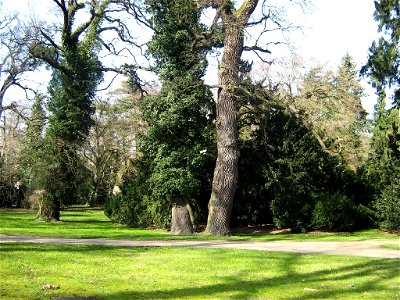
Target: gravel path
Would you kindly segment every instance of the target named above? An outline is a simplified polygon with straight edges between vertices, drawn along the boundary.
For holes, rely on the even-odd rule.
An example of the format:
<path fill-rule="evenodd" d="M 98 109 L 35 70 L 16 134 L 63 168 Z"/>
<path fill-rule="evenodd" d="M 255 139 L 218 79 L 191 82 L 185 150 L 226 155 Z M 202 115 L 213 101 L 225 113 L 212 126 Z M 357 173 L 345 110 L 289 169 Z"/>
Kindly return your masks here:
<path fill-rule="evenodd" d="M 10 236 L 0 235 L 0 243 L 18 242 L 48 244 L 77 245 L 91 245 L 112 246 L 135 247 L 191 247 L 214 248 L 233 249 L 256 250 L 269 251 L 290 252 L 310 254 L 345 255 L 366 257 L 383 258 L 400 259 L 400 250 L 383 248 L 382 245 L 389 244 L 400 244 L 400 240 L 358 241 L 335 242 L 331 241 L 327 242 L 321 241 L 269 241 L 265 242 L 249 241 L 189 241 L 171 240 L 157 241 L 135 240 L 92 239 L 66 238 L 42 237 L 18 236 Z"/>

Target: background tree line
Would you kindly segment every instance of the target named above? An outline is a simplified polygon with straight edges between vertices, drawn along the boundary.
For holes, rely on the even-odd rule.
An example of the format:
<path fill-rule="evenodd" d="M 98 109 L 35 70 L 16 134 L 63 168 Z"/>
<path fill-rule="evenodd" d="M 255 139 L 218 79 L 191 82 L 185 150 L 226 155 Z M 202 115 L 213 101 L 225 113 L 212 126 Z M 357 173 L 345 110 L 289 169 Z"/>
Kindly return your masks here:
<path fill-rule="evenodd" d="M 371 46 L 369 60 L 361 71 L 377 89 L 378 100 L 373 120 L 368 120 L 360 101 L 364 93 L 359 83 L 359 75 L 350 55 L 345 54 L 337 71 L 315 66 L 294 82 L 272 80 L 272 75 L 255 79 L 252 62 L 242 59 L 242 52 L 255 51 L 266 62 L 273 52 L 263 44 L 246 45 L 243 32 L 252 26 L 285 26 L 274 19 L 277 15 L 262 1 L 246 1 L 239 7 L 228 1 L 72 1 L 53 1 L 63 17 L 55 32 L 45 26 L 29 31 L 23 27 L 12 27 L 13 19 L 3 25 L 1 35 L 19 43 L 20 48 L 7 48 L 1 69 L 4 97 L 10 77 L 15 81 L 10 83 L 27 90 L 17 79 L 25 72 L 29 72 L 43 64 L 53 72 L 46 95 L 36 94 L 28 113 L 18 103 L 5 107 L 1 101 L 1 167 L 0 182 L 2 206 L 29 206 L 29 199 L 37 198 L 38 217 L 45 220 L 58 220 L 63 206 L 80 203 L 105 207 L 105 213 L 113 220 L 132 226 L 145 227 L 151 225 L 170 227 L 174 234 L 191 234 L 199 224 L 207 224 L 206 231 L 215 234 L 230 235 L 230 226 L 273 224 L 279 228 L 291 228 L 296 231 L 315 229 L 344 231 L 380 225 L 384 229 L 398 229 L 400 225 L 400 176 L 399 91 L 399 7 L 394 0 L 377 0 L 375 18 L 382 33 L 382 38 Z M 151 39 L 146 45 L 145 56 L 152 61 L 151 71 L 158 75 L 160 88 L 144 86 L 137 71 L 140 67 L 135 61 L 117 67 L 104 65 L 99 56 L 102 52 L 118 53 L 102 33 L 112 30 L 121 42 L 130 47 L 139 47 L 121 14 L 125 14 L 153 32 Z M 208 64 L 207 54 L 222 51 L 217 87 L 209 87 L 203 81 Z M 126 75 L 120 88 L 104 97 L 96 93 L 106 71 Z M 216 13 L 211 24 L 202 24 L 202 10 L 210 8 Z M 86 11 L 88 19 L 80 24 L 76 18 L 79 11 Z M 393 96 L 387 95 L 387 86 L 394 90 Z M 15 61 L 21 61 L 20 69 L 15 68 Z M 388 108 L 386 100 L 391 98 L 392 105 Z M 258 5 L 265 7 L 260 15 Z"/>

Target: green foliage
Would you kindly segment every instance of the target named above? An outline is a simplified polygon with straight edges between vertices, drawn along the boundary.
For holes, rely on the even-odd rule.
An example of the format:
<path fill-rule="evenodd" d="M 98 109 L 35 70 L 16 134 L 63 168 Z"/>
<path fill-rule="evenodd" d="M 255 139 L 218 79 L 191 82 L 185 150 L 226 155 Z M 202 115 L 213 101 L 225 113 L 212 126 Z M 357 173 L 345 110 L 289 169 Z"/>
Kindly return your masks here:
<path fill-rule="evenodd" d="M 195 47 L 195 42 L 196 34 L 205 28 L 199 23 L 201 11 L 195 0 L 181 0 L 171 1 L 165 0 L 159 1 L 147 0 L 148 10 L 152 15 L 152 21 L 156 31 L 151 41 L 148 45 L 148 51 L 156 61 L 156 71 L 161 78 L 166 81 L 186 76 L 198 78 L 204 75 L 206 65 L 205 54 L 205 50 L 200 48 Z"/>
<path fill-rule="evenodd" d="M 390 163 L 391 159 L 400 159 L 400 110 L 396 108 L 392 108 L 387 111 L 385 107 L 386 105 L 384 99 L 380 99 L 377 104 L 375 108 L 374 119 L 372 131 L 373 135 L 372 140 L 372 145 L 374 152 L 375 160 L 380 161 L 384 164 Z M 382 176 L 386 176 L 382 174 Z"/>
<path fill-rule="evenodd" d="M 133 165 L 128 168 L 124 174 L 120 188 L 121 192 L 114 195 L 106 202 L 105 209 L 105 214 L 113 221 L 133 227 L 146 227 L 153 224 L 163 227 L 169 224 L 170 213 L 168 209 L 161 210 L 159 215 L 157 215 L 157 209 L 153 206 L 161 203 L 154 201 L 152 202 L 148 200 L 148 188 L 147 179 L 149 175 L 149 170 L 143 160 L 133 160 Z M 167 222 L 164 221 L 167 217 Z"/>
<path fill-rule="evenodd" d="M 211 165 L 213 146 L 210 132 L 213 128 L 206 116 L 206 108 L 210 106 L 211 97 L 206 88 L 199 82 L 197 86 L 190 86 L 191 82 L 181 82 L 178 78 L 173 85 L 165 84 L 159 95 L 143 99 L 141 106 L 145 120 L 148 121 L 149 129 L 146 135 L 142 136 L 140 143 L 140 148 L 143 154 L 143 160 L 150 165 L 147 167 L 151 170 L 147 182 L 150 193 L 149 197 L 155 202 L 164 203 L 165 210 L 169 208 L 173 198 L 179 196 L 189 199 L 198 199 L 201 189 L 206 187 L 209 182 L 208 177 L 212 171 Z M 204 156 L 202 150 L 208 151 Z"/>
<path fill-rule="evenodd" d="M 153 21 L 156 31 L 149 45 L 149 53 L 155 58 L 155 69 L 162 81 L 161 91 L 156 95 L 145 97 L 140 101 L 140 110 L 148 126 L 147 132 L 139 137 L 139 148 L 142 155 L 134 164 L 136 177 L 131 183 L 125 182 L 120 200 L 121 210 L 114 201 L 114 212 L 110 210 L 109 215 L 119 215 L 119 219 L 127 220 L 132 217 L 131 223 L 143 226 L 152 223 L 159 225 L 166 226 L 170 223 L 170 209 L 175 198 L 180 197 L 191 203 L 199 203 L 199 199 L 202 189 L 209 189 L 209 178 L 211 173 L 210 162 L 213 157 L 212 132 L 213 128 L 209 115 L 211 111 L 212 97 L 210 90 L 204 84 L 202 80 L 206 64 L 206 56 L 203 50 L 192 49 L 196 31 L 200 29 L 199 24 L 200 12 L 194 1 L 181 1 L 147 1 L 149 11 L 152 15 Z M 204 156 L 202 150 L 208 151 Z M 126 216 L 122 214 L 129 210 Z"/>
<path fill-rule="evenodd" d="M 58 213 L 51 211 L 59 209 L 60 205 L 80 202 L 80 193 L 85 191 L 85 175 L 87 170 L 83 167 L 78 152 L 86 138 L 93 123 L 92 116 L 95 110 L 93 103 L 97 87 L 103 76 L 102 66 L 98 59 L 97 54 L 99 50 L 97 40 L 100 33 L 98 27 L 104 15 L 104 6 L 109 2 L 105 1 L 89 24 L 82 25 L 82 31 L 73 31 L 72 24 L 75 20 L 77 11 L 85 7 L 82 3 L 74 5 L 70 3 L 63 11 L 64 15 L 70 18 L 65 18 L 62 26 L 61 46 L 51 48 L 58 53 L 55 57 L 43 57 L 46 62 L 53 61 L 50 65 L 54 66 L 51 80 L 48 89 L 50 97 L 48 102 L 49 118 L 49 123 L 40 157 L 43 165 L 45 166 L 40 174 L 41 188 L 45 190 L 43 208 L 50 207 L 40 212 L 42 219 L 57 218 Z M 83 39 L 78 37 L 83 31 L 87 32 Z M 54 216 L 46 216 L 46 211 Z"/>
<path fill-rule="evenodd" d="M 26 193 L 26 186 L 16 186 L 14 182 L 3 172 L 0 170 L 0 207 L 21 207 L 23 206 Z M 0 163 L 0 168 L 2 167 L 1 161 Z"/>
<path fill-rule="evenodd" d="M 240 152 L 239 171 L 238 186 L 235 195 L 235 200 L 232 213 L 231 222 L 231 226 L 239 225 L 243 226 L 257 224 L 268 224 L 272 222 L 272 217 L 269 203 L 272 196 L 271 190 L 265 184 L 265 174 L 264 172 L 266 165 L 270 163 L 269 156 L 265 154 L 262 142 L 258 139 L 249 139 L 251 140 L 240 139 Z"/>
<path fill-rule="evenodd" d="M 355 207 L 358 217 L 357 226 L 370 226 L 371 211 L 365 205 L 369 205 L 368 189 L 355 170 L 360 167 L 368 154 L 365 113 L 361 106 L 360 98 L 362 90 L 357 81 L 355 68 L 350 56 L 346 54 L 337 73 L 325 72 L 318 68 L 312 70 L 304 79 L 304 83 L 300 95 L 290 95 L 282 88 L 274 86 L 266 87 L 251 83 L 244 87 L 248 92 L 243 94 L 241 100 L 240 138 L 241 150 L 239 180 L 233 212 L 236 222 L 242 225 L 253 224 L 269 224 L 273 222 L 279 228 L 291 228 L 297 231 L 306 230 L 313 227 L 312 221 L 313 213 L 317 200 L 331 194 L 346 198 Z"/>
<path fill-rule="evenodd" d="M 368 150 L 366 119 L 366 113 L 361 104 L 361 98 L 363 94 L 363 90 L 358 80 L 358 76 L 355 65 L 349 54 L 343 56 L 342 63 L 336 72 L 329 70 L 325 71 L 322 66 L 318 66 L 305 75 L 299 95 L 294 100 L 296 108 L 301 112 L 303 121 L 318 139 L 322 148 L 331 155 L 338 156 L 344 163 L 354 170 L 356 170 L 361 167 L 367 158 Z"/>
<path fill-rule="evenodd" d="M 245 108 L 250 108 L 245 118 L 241 120 L 242 149 L 240 167 L 241 172 L 238 193 L 241 203 L 236 202 L 236 213 L 239 217 L 245 215 L 248 221 L 259 223 L 273 223 L 280 228 L 289 227 L 297 231 L 313 228 L 313 213 L 317 204 L 319 212 L 325 212 L 326 204 L 317 200 L 332 195 L 348 200 L 348 205 L 366 204 L 365 193 L 359 193 L 365 188 L 364 183 L 359 180 L 355 171 L 362 166 L 368 152 L 366 129 L 366 115 L 361 105 L 362 89 L 357 80 L 357 72 L 350 56 L 346 55 L 336 73 L 318 68 L 312 69 L 304 78 L 299 95 L 290 95 L 278 87 L 267 90 L 263 87 L 254 87 L 251 92 L 260 99 L 264 98 L 269 100 L 245 103 Z M 369 222 L 367 217 L 361 217 L 356 226 L 367 226 Z M 343 230 L 355 229 L 352 223 L 343 225 Z M 353 209 L 357 215 L 367 214 L 365 210 Z"/>
<path fill-rule="evenodd" d="M 110 198 L 106 201 L 105 208 L 105 213 L 107 217 L 116 222 L 126 225 L 130 227 L 145 227 L 152 223 L 150 219 L 149 221 L 146 217 L 148 214 L 144 211 L 148 208 L 142 205 L 144 201 L 141 198 L 141 201 L 137 201 L 133 198 L 123 194 L 119 194 Z"/>
<path fill-rule="evenodd" d="M 60 62 L 66 69 L 65 71 L 55 70 L 49 86 L 50 100 L 48 104 L 48 108 L 50 112 L 48 133 L 71 143 L 82 142 L 86 137 L 93 123 L 91 117 L 94 112 L 94 107 L 92 103 L 95 95 L 96 87 L 102 79 L 102 73 L 97 71 L 101 66 L 96 57 L 95 53 L 81 53 L 77 48 L 75 51 L 66 56 L 64 60 Z M 65 45 L 66 48 L 72 45 Z"/>
<path fill-rule="evenodd" d="M 380 98 L 385 98 L 385 87 L 393 87 L 393 105 L 400 109 L 400 75 L 399 71 L 400 65 L 400 51 L 399 47 L 400 37 L 400 13 L 398 0 L 379 0 L 375 2 L 375 10 L 374 17 L 378 24 L 378 28 L 381 35 L 378 42 L 374 41 L 369 50 L 369 58 L 367 64 L 362 68 L 361 73 L 370 77 L 373 87 L 375 87 Z"/>
<path fill-rule="evenodd" d="M 268 170 L 266 182 L 274 192 L 275 198 L 271 203 L 271 207 L 275 222 L 278 227 L 292 227 L 300 229 L 305 228 L 310 224 L 311 213 L 314 205 L 314 201 L 312 196 L 313 192 L 321 189 L 330 190 L 337 189 L 341 183 L 341 179 L 339 173 L 338 163 L 323 152 L 314 138 L 301 124 L 298 120 L 282 111 L 276 115 L 272 115 L 270 120 L 266 120 L 264 124 L 275 123 L 275 135 L 273 135 L 270 127 L 265 134 L 267 136 L 267 145 L 275 142 L 275 151 L 271 151 L 274 158 L 272 165 L 273 167 Z M 283 139 L 278 136 L 279 132 L 286 138 Z"/>
<path fill-rule="evenodd" d="M 393 108 L 387 111 L 383 108 L 384 102 L 385 101 L 378 103 L 374 117 L 374 126 L 372 130 L 373 135 L 371 144 L 373 151 L 364 169 L 364 176 L 369 184 L 372 194 L 376 201 L 381 201 L 380 198 L 384 190 L 397 182 L 400 175 L 400 171 L 398 167 L 400 164 L 400 141 L 399 128 L 400 124 L 399 109 Z"/>
<path fill-rule="evenodd" d="M 364 175 L 369 182 L 373 190 L 374 204 L 382 228 L 391 229 L 398 229 L 399 225 L 398 217 L 399 213 L 398 206 L 400 195 L 398 185 L 400 158 L 400 76 L 399 72 L 400 60 L 399 42 L 400 38 L 400 18 L 398 0 L 380 0 L 375 2 L 375 11 L 374 16 L 378 24 L 381 35 L 378 41 L 372 44 L 367 64 L 362 68 L 361 72 L 370 77 L 372 85 L 377 89 L 378 102 L 375 108 L 373 128 L 372 146 L 373 152 L 365 169 Z M 387 88 L 393 88 L 392 105 L 389 109 L 386 108 L 387 94 Z"/>
<path fill-rule="evenodd" d="M 395 230 L 400 231 L 400 186 L 399 181 L 395 179 L 391 184 L 386 186 L 382 191 L 375 202 L 374 201 L 374 206 L 377 212 L 378 219 L 381 221 L 380 226 L 381 228 L 387 230 Z M 400 169 L 399 165 L 397 165 L 397 169 Z M 400 175 L 399 170 L 396 174 Z"/>
<path fill-rule="evenodd" d="M 78 197 L 78 188 L 80 181 L 76 175 L 79 168 L 79 160 L 73 147 L 67 143 L 65 143 L 61 140 L 54 140 L 46 137 L 44 141 L 45 144 L 43 148 L 42 156 L 44 167 L 40 176 L 42 182 L 42 186 L 46 190 L 46 195 L 50 201 L 55 203 L 59 206 L 62 204 L 66 205 L 79 202 Z"/>
<path fill-rule="evenodd" d="M 275 226 L 282 228 L 290 227 L 296 230 L 303 230 L 311 227 L 312 212 L 315 204 L 315 194 L 322 193 L 326 191 L 341 191 L 344 183 L 343 176 L 345 172 L 336 157 L 331 157 L 321 149 L 319 144 L 314 137 L 296 116 L 288 112 L 282 107 L 276 106 L 274 108 L 258 106 L 259 119 L 250 134 L 250 139 L 242 141 L 240 168 L 241 172 L 238 189 L 238 197 L 239 201 L 235 202 L 235 214 L 246 218 L 259 224 L 274 222 Z"/>
<path fill-rule="evenodd" d="M 43 138 L 46 114 L 44 108 L 44 96 L 38 95 L 35 99 L 31 109 L 31 114 L 26 124 L 27 128 L 22 143 L 20 153 L 20 167 L 22 175 L 22 180 L 29 188 L 32 191 L 41 187 L 40 182 L 41 174 L 44 170 L 41 158 L 41 153 L 43 150 L 43 145 L 44 141 Z"/>
<path fill-rule="evenodd" d="M 326 193 L 318 196 L 316 200 L 316 204 L 313 210 L 312 217 L 312 223 L 313 227 L 317 229 L 339 231 L 351 231 L 355 229 L 357 224 L 357 216 L 358 212 L 354 203 L 345 195 L 337 193 L 331 194 Z"/>

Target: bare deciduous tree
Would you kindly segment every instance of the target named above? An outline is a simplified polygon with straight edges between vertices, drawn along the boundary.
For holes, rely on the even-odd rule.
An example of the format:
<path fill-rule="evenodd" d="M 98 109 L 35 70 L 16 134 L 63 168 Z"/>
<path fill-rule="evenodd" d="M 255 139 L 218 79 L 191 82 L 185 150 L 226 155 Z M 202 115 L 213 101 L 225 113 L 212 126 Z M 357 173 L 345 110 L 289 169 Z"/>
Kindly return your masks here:
<path fill-rule="evenodd" d="M 28 93 L 29 91 L 33 91 L 24 81 L 24 76 L 26 73 L 34 71 L 38 65 L 38 61 L 29 56 L 28 49 L 29 43 L 37 36 L 37 32 L 33 29 L 28 27 L 19 20 L 18 15 L 5 14 L 7 15 L 0 16 L 0 61 L 0 119 L 4 110 L 10 109 L 17 113 L 18 113 L 17 105 L 14 101 L 7 105 L 4 102 L 6 94 L 13 86 L 17 87 Z"/>

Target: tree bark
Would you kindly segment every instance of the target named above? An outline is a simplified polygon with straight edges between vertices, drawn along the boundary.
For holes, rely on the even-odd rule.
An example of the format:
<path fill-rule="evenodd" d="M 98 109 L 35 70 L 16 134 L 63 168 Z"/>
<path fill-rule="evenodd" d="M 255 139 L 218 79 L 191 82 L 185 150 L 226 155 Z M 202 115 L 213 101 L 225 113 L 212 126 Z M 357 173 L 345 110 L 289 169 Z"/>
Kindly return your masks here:
<path fill-rule="evenodd" d="M 194 231 L 192 220 L 186 201 L 182 197 L 178 197 L 174 199 L 172 210 L 171 234 L 180 235 L 192 234 Z"/>
<path fill-rule="evenodd" d="M 45 191 L 40 197 L 42 198 L 38 200 L 39 207 L 37 217 L 38 220 L 49 222 L 50 221 L 60 221 L 60 205 L 58 201 L 55 201 L 49 197 L 49 196 Z"/>
<path fill-rule="evenodd" d="M 229 235 L 231 231 L 229 226 L 234 197 L 237 185 L 239 153 L 237 125 L 237 112 L 238 110 L 235 90 L 239 83 L 239 68 L 241 56 L 243 51 L 244 37 L 244 29 L 259 0 L 246 0 L 238 10 L 234 10 L 233 6 L 224 0 L 219 1 L 213 1 L 213 7 L 221 11 L 221 17 L 225 28 L 224 49 L 222 58 L 219 69 L 219 87 L 218 96 L 216 104 L 217 117 L 216 121 L 217 143 L 217 157 L 213 180 L 211 197 L 209 203 L 209 211 L 206 232 L 218 235 Z"/>

